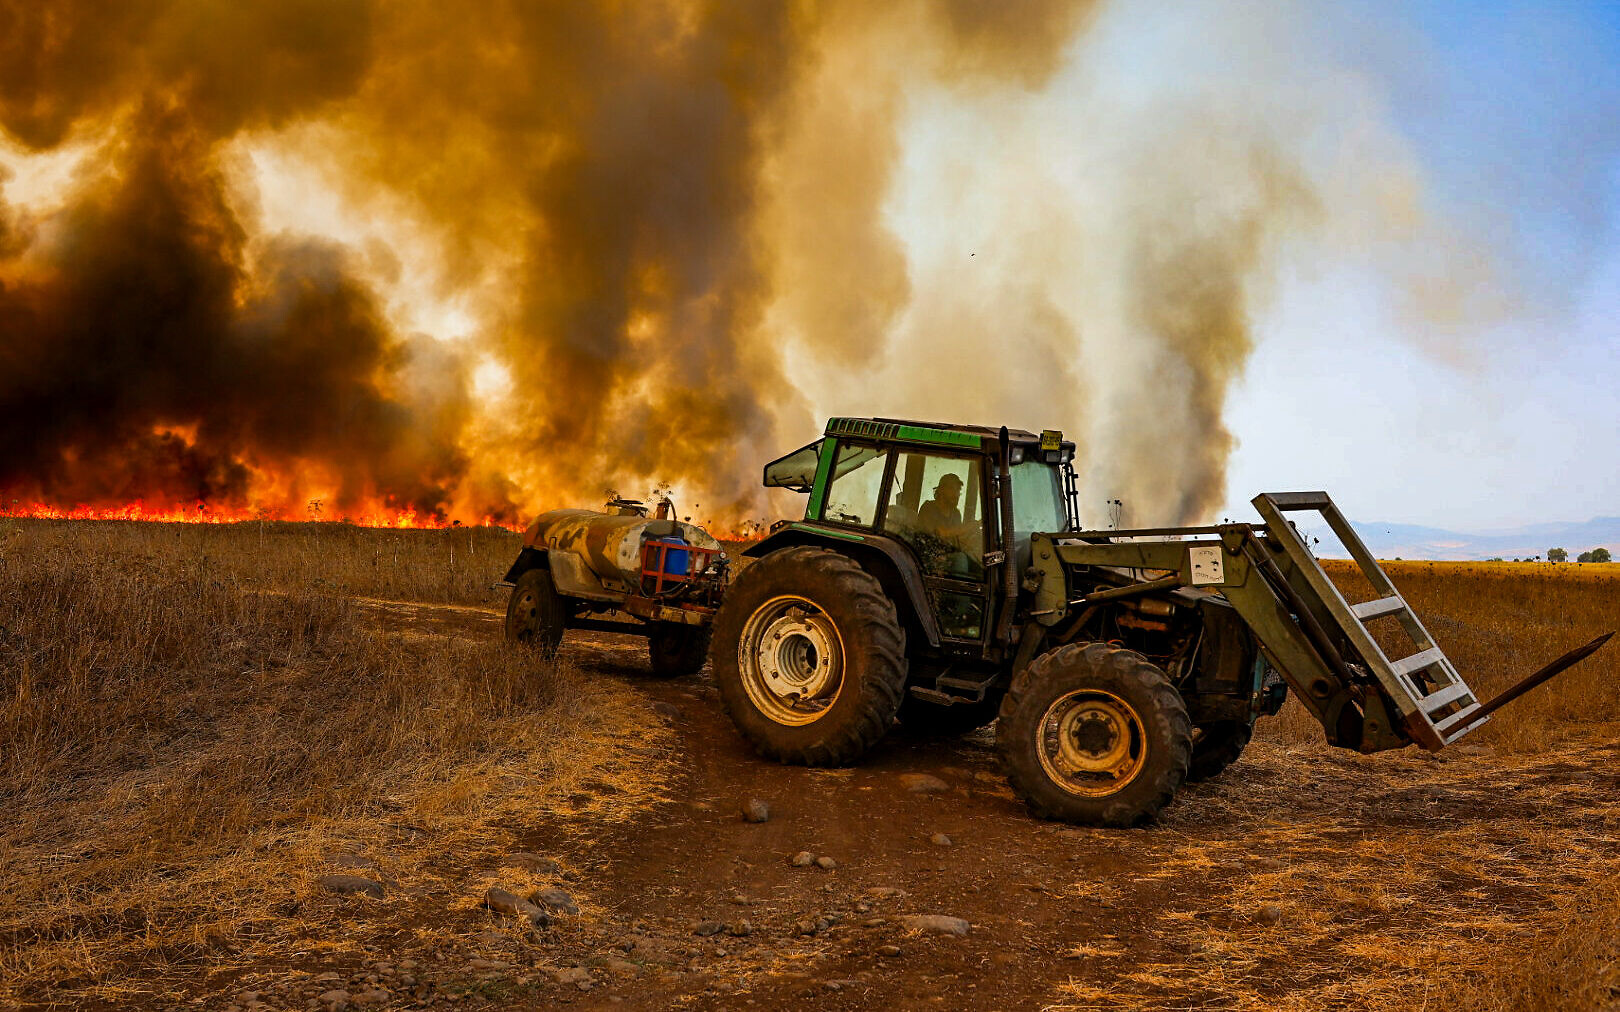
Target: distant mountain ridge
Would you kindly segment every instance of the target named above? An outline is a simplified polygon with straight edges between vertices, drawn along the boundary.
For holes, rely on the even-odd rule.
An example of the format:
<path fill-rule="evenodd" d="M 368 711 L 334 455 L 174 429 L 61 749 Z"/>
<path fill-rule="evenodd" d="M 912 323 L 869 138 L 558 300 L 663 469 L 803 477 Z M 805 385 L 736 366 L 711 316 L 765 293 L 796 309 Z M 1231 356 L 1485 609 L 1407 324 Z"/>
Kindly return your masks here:
<path fill-rule="evenodd" d="M 1602 546 L 1620 560 L 1620 517 L 1600 517 L 1582 522 L 1555 522 L 1534 524 L 1512 529 L 1466 532 L 1410 524 L 1352 521 L 1352 525 L 1375 556 L 1384 559 L 1424 559 L 1442 561 L 1474 561 L 1500 557 L 1504 559 L 1542 557 L 1553 547 L 1562 547 L 1568 551 L 1572 563 L 1580 553 Z M 1313 546 L 1320 555 L 1331 557 L 1344 555 L 1335 541 L 1329 541 L 1325 525 L 1305 528 L 1306 532 L 1321 539 L 1321 544 Z"/>

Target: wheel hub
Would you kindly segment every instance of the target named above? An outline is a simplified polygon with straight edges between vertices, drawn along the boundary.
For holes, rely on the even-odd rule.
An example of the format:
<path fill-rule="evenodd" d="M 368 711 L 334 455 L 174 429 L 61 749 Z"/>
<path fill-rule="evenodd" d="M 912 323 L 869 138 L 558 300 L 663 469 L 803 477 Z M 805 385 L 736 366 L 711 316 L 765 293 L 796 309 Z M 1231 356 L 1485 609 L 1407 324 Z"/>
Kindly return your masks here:
<path fill-rule="evenodd" d="M 748 619 L 739 643 L 739 663 L 746 691 L 761 712 L 781 724 L 802 724 L 814 721 L 830 706 L 842 685 L 843 653 L 836 627 L 826 613 L 807 599 L 788 596 L 767 601 Z"/>
<path fill-rule="evenodd" d="M 1039 758 L 1051 779 L 1068 792 L 1088 796 L 1102 796 L 1116 792 L 1136 777 L 1146 760 L 1145 732 L 1135 710 L 1121 698 L 1104 691 L 1077 691 L 1058 698 L 1047 710 L 1040 724 Z"/>
<path fill-rule="evenodd" d="M 812 617 L 791 614 L 781 616 L 767 626 L 763 632 L 758 650 L 761 677 L 770 691 L 785 698 L 797 700 L 816 698 L 824 692 L 835 675 L 834 662 L 836 651 L 824 622 Z"/>

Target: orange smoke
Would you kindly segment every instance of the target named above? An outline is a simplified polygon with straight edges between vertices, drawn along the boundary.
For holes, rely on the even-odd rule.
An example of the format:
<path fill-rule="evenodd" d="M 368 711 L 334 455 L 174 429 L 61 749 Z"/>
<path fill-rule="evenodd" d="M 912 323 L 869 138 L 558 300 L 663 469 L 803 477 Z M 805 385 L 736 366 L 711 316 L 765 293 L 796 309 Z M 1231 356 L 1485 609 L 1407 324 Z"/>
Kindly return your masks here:
<path fill-rule="evenodd" d="M 782 281 L 806 285 L 829 347 L 866 339 L 865 304 L 837 287 L 810 265 L 777 254 L 768 232 L 804 222 L 779 210 L 794 185 L 779 155 L 804 151 L 825 71 L 845 52 L 900 47 L 930 55 L 907 66 L 938 78 L 1039 84 L 1093 5 L 1085 1 L 903 3 L 882 16 L 853 1 L 802 4 L 494 2 L 473 8 L 407 0 L 133 0 L 129 3 L 0 1 L 0 148 L 21 157 L 85 146 L 90 153 L 44 209 L 11 201 L 0 180 L 0 500 L 39 514 L 188 518 L 302 516 L 318 497 L 327 516 L 374 517 L 390 523 L 513 522 L 532 509 L 594 499 L 603 487 L 673 482 L 719 519 L 760 515 L 757 465 L 814 428 L 802 393 L 785 373 L 766 311 Z M 885 265 L 876 298 L 891 305 L 906 287 L 893 240 L 874 218 L 893 163 L 897 83 L 874 75 L 881 97 L 847 136 L 822 135 L 815 162 L 850 164 L 848 185 L 820 188 L 835 199 L 829 235 Z M 368 238 L 340 239 L 337 220 L 285 232 L 264 214 L 290 185 L 263 165 L 301 164 Z M 423 300 L 463 306 L 467 334 L 420 333 Z M 499 392 L 474 396 L 475 375 L 502 376 Z"/>

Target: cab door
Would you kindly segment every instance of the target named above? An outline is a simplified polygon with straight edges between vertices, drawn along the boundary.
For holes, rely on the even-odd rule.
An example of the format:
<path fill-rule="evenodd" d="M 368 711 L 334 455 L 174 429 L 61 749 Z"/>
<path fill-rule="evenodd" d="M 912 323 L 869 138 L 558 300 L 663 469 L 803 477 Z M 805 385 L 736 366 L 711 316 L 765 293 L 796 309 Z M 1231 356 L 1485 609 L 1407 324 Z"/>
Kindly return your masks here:
<path fill-rule="evenodd" d="M 942 639 L 982 644 L 991 624 L 988 587 L 985 577 L 985 519 L 989 505 L 982 458 L 923 451 L 895 449 L 881 520 L 882 529 L 910 547 L 918 559 L 926 591 L 935 609 Z"/>

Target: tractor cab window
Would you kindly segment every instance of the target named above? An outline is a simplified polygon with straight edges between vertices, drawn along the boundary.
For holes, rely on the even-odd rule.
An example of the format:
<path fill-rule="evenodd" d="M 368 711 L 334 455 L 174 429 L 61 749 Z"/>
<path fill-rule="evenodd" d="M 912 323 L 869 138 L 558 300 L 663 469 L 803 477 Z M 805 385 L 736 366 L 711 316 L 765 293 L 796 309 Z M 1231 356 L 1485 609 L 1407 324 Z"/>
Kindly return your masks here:
<path fill-rule="evenodd" d="M 807 493 L 813 487 L 823 440 L 818 440 L 765 465 L 763 483 L 765 487 L 779 487 Z"/>
<path fill-rule="evenodd" d="M 1055 466 L 1037 461 L 1026 461 L 1015 465 L 1011 468 L 1014 503 L 1014 528 L 1018 537 L 1026 541 L 1031 533 L 1054 533 L 1064 530 L 1068 523 L 1066 503 L 1060 482 L 1059 469 Z"/>
<path fill-rule="evenodd" d="M 975 581 L 983 578 L 984 532 L 982 505 L 981 467 L 978 459 L 909 452 L 899 453 L 884 519 L 884 529 L 908 543 L 915 550 L 927 575 Z"/>
<path fill-rule="evenodd" d="M 821 518 L 833 522 L 869 526 L 875 523 L 888 451 L 865 445 L 838 443 Z"/>

